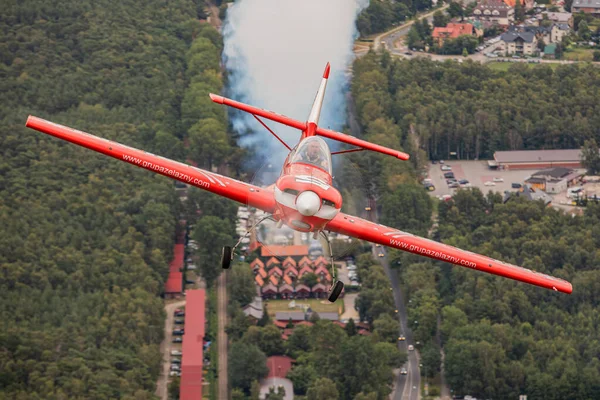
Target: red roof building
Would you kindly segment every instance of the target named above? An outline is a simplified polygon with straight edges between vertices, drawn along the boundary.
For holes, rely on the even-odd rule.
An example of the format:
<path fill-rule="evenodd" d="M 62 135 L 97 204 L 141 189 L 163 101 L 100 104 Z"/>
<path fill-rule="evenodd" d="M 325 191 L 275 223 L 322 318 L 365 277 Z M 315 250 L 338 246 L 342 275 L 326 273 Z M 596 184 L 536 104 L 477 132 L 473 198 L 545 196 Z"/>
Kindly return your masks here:
<path fill-rule="evenodd" d="M 257 271 L 257 274 L 264 279 L 265 278 L 267 277 L 267 273 L 263 268 L 259 268 Z"/>
<path fill-rule="evenodd" d="M 279 265 L 281 264 L 279 260 L 275 257 L 271 257 L 266 263 L 266 267 L 269 268 L 273 266 Z"/>
<path fill-rule="evenodd" d="M 312 264 L 311 260 L 307 257 L 305 255 L 298 263 L 298 268 L 302 268 L 306 266 L 311 267 L 312 265 Z"/>
<path fill-rule="evenodd" d="M 205 289 L 199 289 L 197 290 L 188 290 L 186 297 L 185 332 L 183 339 L 181 367 L 180 396 L 180 400 L 193 400 L 202 399 L 203 361 L 203 343 L 205 332 Z"/>
<path fill-rule="evenodd" d="M 439 48 L 443 46 L 445 40 L 450 39 L 455 39 L 462 35 L 473 35 L 474 33 L 473 25 L 466 23 L 448 23 L 446 27 L 435 27 L 432 34 L 433 40 Z"/>
<path fill-rule="evenodd" d="M 273 267 L 273 268 L 269 270 L 268 275 L 276 275 L 280 277 L 283 276 L 283 273 L 279 267 Z"/>
<path fill-rule="evenodd" d="M 282 264 L 284 269 L 286 269 L 292 267 L 296 267 L 297 265 L 296 261 L 292 258 L 288 256 L 283 262 Z"/>
<path fill-rule="evenodd" d="M 308 246 L 304 245 L 285 246 L 265 246 L 261 247 L 261 257 L 275 256 L 276 257 L 299 256 L 303 256 L 308 255 Z"/>
<path fill-rule="evenodd" d="M 264 284 L 264 281 L 262 277 L 260 275 L 256 275 L 255 277 L 255 281 L 261 288 Z"/>
<path fill-rule="evenodd" d="M 254 259 L 250 265 L 250 266 L 254 272 L 255 271 L 258 269 L 264 268 L 265 266 L 263 262 L 258 258 L 255 259 L 255 261 Z"/>
<path fill-rule="evenodd" d="M 285 274 L 289 276 L 294 277 L 294 278 L 298 276 L 298 270 L 294 267 L 287 267 L 289 268 L 285 269 Z"/>

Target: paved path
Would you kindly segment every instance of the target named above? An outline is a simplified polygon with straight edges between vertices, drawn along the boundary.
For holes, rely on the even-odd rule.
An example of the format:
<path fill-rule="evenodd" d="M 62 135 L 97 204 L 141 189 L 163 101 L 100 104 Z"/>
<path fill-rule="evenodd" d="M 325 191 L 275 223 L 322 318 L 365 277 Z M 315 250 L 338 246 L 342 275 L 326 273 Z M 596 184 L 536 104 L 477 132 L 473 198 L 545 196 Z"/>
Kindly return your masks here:
<path fill-rule="evenodd" d="M 355 299 L 358 297 L 358 293 L 349 293 L 344 295 L 344 312 L 340 318 L 343 322 L 352 319 L 356 322 L 360 322 L 359 313 L 354 309 L 355 303 Z"/>
<path fill-rule="evenodd" d="M 167 400 L 168 396 L 168 382 L 170 367 L 170 354 L 172 346 L 172 333 L 174 318 L 174 310 L 183 306 L 187 303 L 184 299 L 173 303 L 169 303 L 165 305 L 165 310 L 167 317 L 165 321 L 165 329 L 164 327 L 165 336 L 163 341 L 160 346 L 160 350 L 162 355 L 163 365 L 162 372 L 159 377 L 155 394 L 163 400 Z"/>
<path fill-rule="evenodd" d="M 219 399 L 229 399 L 228 384 L 228 339 L 225 330 L 227 322 L 227 288 L 226 284 L 227 280 L 227 270 L 224 270 L 219 277 L 217 281 L 217 304 L 218 326 L 217 340 L 218 344 L 218 363 L 218 389 Z"/>

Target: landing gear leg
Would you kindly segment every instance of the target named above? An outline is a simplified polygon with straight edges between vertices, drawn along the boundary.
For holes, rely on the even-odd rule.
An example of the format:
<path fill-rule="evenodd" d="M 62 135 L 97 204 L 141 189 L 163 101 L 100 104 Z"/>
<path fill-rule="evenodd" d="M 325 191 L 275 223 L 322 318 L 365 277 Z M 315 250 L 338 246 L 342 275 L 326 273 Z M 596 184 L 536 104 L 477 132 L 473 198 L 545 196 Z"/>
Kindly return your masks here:
<path fill-rule="evenodd" d="M 222 252 L 221 264 L 223 269 L 228 269 L 230 266 L 233 259 L 235 249 L 240 245 L 241 241 L 245 238 L 262 222 L 267 219 L 271 218 L 271 215 L 267 215 L 262 218 L 255 223 L 253 225 L 238 241 L 233 247 L 229 246 L 224 246 Z"/>
<path fill-rule="evenodd" d="M 343 282 L 337 280 L 337 272 L 335 267 L 331 244 L 327 235 L 322 231 L 320 232 L 326 241 L 328 245 L 330 258 L 331 262 L 331 270 L 332 284 L 329 295 L 328 299 L 332 304 L 337 300 L 342 291 L 344 287 Z"/>

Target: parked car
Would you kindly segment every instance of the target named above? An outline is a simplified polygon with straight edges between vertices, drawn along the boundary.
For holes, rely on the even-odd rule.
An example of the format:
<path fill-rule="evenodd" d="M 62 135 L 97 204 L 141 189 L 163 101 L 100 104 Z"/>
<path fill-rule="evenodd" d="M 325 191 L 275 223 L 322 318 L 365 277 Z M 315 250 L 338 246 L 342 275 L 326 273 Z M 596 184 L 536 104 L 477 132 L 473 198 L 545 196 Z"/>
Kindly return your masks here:
<path fill-rule="evenodd" d="M 175 319 L 174 322 L 176 325 L 182 325 L 184 324 L 184 320 L 182 319 Z"/>
<path fill-rule="evenodd" d="M 182 354 L 182 352 L 178 350 L 172 350 L 170 354 L 173 356 L 181 356 Z"/>
<path fill-rule="evenodd" d="M 469 183 L 469 181 L 465 179 L 462 179 L 458 181 L 460 183 L 458 184 L 464 185 Z"/>
<path fill-rule="evenodd" d="M 171 362 L 172 365 L 180 365 L 181 363 L 181 359 L 172 359 Z"/>
<path fill-rule="evenodd" d="M 171 364 L 170 369 L 172 371 L 180 371 L 180 369 L 181 369 L 179 365 L 175 364 Z"/>
<path fill-rule="evenodd" d="M 358 268 L 354 265 L 351 265 L 346 268 L 350 271 L 354 271 Z"/>
<path fill-rule="evenodd" d="M 504 182 L 503 178 L 499 177 L 494 177 L 493 180 L 493 182 Z"/>
<path fill-rule="evenodd" d="M 176 317 L 181 317 L 185 316 L 185 312 L 183 311 L 179 311 L 181 312 L 175 312 L 174 315 Z"/>
<path fill-rule="evenodd" d="M 440 169 L 443 171 L 450 171 L 453 169 L 450 166 L 446 165 L 442 165 Z"/>
<path fill-rule="evenodd" d="M 172 343 L 182 343 L 183 341 L 182 337 L 175 337 L 172 339 Z"/>
<path fill-rule="evenodd" d="M 178 371 L 170 371 L 169 376 L 181 376 L 181 373 Z"/>
<path fill-rule="evenodd" d="M 444 174 L 444 178 L 449 179 L 455 179 L 454 173 L 452 172 L 447 172 L 445 173 Z"/>
<path fill-rule="evenodd" d="M 180 336 L 184 335 L 184 329 L 174 329 L 172 333 L 173 335 Z"/>
<path fill-rule="evenodd" d="M 483 184 L 486 186 L 495 186 L 495 183 L 491 181 L 487 181 Z"/>
<path fill-rule="evenodd" d="M 522 187 L 523 186 L 519 183 L 513 183 L 515 182 L 511 183 L 511 188 L 516 189 L 518 189 Z"/>
<path fill-rule="evenodd" d="M 455 181 L 452 182 L 448 184 L 449 188 L 457 188 L 459 187 L 459 183 Z"/>

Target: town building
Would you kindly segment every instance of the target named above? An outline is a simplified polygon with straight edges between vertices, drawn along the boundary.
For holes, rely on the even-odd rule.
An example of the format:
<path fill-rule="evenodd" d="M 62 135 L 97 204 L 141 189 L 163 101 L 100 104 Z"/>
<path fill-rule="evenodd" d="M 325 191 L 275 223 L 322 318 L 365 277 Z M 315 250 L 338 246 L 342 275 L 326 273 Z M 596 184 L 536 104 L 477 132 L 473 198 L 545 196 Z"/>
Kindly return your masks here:
<path fill-rule="evenodd" d="M 572 7 L 572 13 L 577 13 L 582 12 L 588 14 L 594 15 L 596 17 L 600 17 L 600 0 L 573 0 Z"/>
<path fill-rule="evenodd" d="M 538 40 L 534 32 L 528 31 L 519 32 L 517 31 L 510 31 L 505 33 L 501 36 L 500 49 L 505 55 L 532 55 L 538 52 L 537 44 Z"/>
<path fill-rule="evenodd" d="M 473 12 L 473 18 L 480 21 L 488 21 L 493 23 L 498 26 L 507 28 L 514 20 L 514 8 L 499 0 L 482 0 L 475 8 Z"/>
<path fill-rule="evenodd" d="M 508 191 L 504 194 L 503 200 L 504 204 L 514 198 L 524 198 L 530 201 L 535 201 L 542 200 L 547 207 L 552 201 L 552 197 L 543 191 L 534 189 L 527 185 L 525 185 L 520 191 L 516 192 L 512 192 Z"/>
<path fill-rule="evenodd" d="M 538 169 L 556 167 L 581 168 L 581 149 L 570 149 L 568 150 L 530 150 L 508 151 L 498 151 L 494 153 L 494 161 L 488 161 L 489 168 L 514 169 Z"/>
<path fill-rule="evenodd" d="M 554 194 L 566 191 L 568 187 L 577 185 L 580 179 L 584 174 L 583 172 L 563 167 L 555 167 L 541 170 L 531 175 L 525 182 L 533 188 L 545 191 L 545 192 Z"/>
<path fill-rule="evenodd" d="M 444 27 L 435 27 L 432 34 L 433 41 L 438 47 L 442 47 L 445 41 L 449 39 L 455 39 L 463 35 L 467 35 L 472 36 L 474 33 L 474 28 L 472 24 L 468 23 L 449 23 Z"/>
<path fill-rule="evenodd" d="M 572 28 L 573 24 L 573 18 L 571 13 L 565 12 L 544 12 L 538 15 L 538 22 L 541 23 L 545 16 L 549 20 L 555 23 L 560 24 L 565 24 Z"/>

